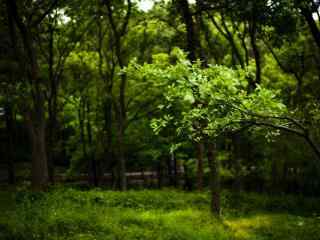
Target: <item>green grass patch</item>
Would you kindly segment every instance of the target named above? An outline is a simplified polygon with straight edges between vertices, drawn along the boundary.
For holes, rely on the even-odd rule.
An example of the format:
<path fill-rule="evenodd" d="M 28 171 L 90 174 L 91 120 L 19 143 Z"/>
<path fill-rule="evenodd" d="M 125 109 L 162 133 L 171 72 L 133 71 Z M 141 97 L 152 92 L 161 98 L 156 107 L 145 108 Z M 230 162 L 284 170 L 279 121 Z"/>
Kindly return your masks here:
<path fill-rule="evenodd" d="M 208 193 L 188 193 L 170 190 L 160 191 L 153 190 L 120 192 L 96 190 L 84 191 L 66 188 L 52 190 L 46 193 L 17 192 L 13 197 L 16 204 L 15 210 L 6 210 L 0 219 L 0 239 L 18 239 L 22 240 L 45 239 L 51 240 L 56 239 L 98 239 L 137 239 L 178 240 L 188 239 L 192 240 L 255 239 L 319 239 L 320 233 L 320 220 L 314 206 L 318 199 L 304 199 L 290 196 L 270 197 L 265 195 L 249 194 L 235 195 L 229 192 L 224 192 L 222 199 L 223 211 L 223 216 L 220 220 L 212 217 L 209 212 L 209 205 L 210 201 Z"/>

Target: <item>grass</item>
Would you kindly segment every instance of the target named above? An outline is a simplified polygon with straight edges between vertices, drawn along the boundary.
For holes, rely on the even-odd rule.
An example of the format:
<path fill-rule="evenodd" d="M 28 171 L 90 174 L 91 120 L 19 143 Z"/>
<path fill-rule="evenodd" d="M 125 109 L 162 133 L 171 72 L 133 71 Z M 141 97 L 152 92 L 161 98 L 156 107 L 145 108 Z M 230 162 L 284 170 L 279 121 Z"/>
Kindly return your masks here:
<path fill-rule="evenodd" d="M 318 240 L 320 235 L 320 224 L 318 199 L 306 199 L 290 196 L 271 197 L 250 193 L 235 195 L 229 192 L 224 192 L 222 199 L 223 215 L 221 219 L 216 219 L 209 214 L 209 195 L 205 193 L 188 193 L 170 190 L 160 191 L 153 190 L 120 192 L 96 190 L 83 191 L 67 188 L 53 189 L 47 193 L 18 192 L 13 196 L 7 195 L 10 203 L 13 197 L 17 208 L 1 207 L 7 211 L 0 216 L 0 239 L 8 240 L 15 239 L 27 240 L 38 239 L 72 239 L 76 240 L 133 239 L 181 240 L 186 239 L 194 240 L 253 239 L 299 239 Z M 7 196 L 4 191 L 0 196 Z"/>

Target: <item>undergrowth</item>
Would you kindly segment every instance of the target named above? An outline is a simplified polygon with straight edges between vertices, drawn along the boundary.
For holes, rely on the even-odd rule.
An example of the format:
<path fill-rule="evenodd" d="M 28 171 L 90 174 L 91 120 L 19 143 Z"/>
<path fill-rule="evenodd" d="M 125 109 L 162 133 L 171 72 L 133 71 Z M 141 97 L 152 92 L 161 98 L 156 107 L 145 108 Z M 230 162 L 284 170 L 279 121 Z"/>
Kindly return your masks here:
<path fill-rule="evenodd" d="M 210 199 L 208 193 L 187 193 L 179 191 L 167 190 L 159 191 L 153 190 L 121 192 L 96 190 L 82 191 L 70 188 L 58 188 L 45 193 L 19 192 L 15 194 L 15 208 L 8 208 L 0 218 L 0 239 L 8 240 L 15 239 L 23 240 L 42 239 L 52 240 L 57 239 L 98 239 L 146 239 L 169 240 L 195 239 L 204 240 L 215 239 L 219 240 L 228 239 L 310 239 L 318 240 L 320 235 L 320 224 L 318 199 L 309 199 L 293 196 L 279 196 L 273 197 L 251 193 L 247 193 L 238 195 L 230 192 L 224 192 L 222 196 L 222 217 L 218 219 L 210 215 L 209 210 Z"/>

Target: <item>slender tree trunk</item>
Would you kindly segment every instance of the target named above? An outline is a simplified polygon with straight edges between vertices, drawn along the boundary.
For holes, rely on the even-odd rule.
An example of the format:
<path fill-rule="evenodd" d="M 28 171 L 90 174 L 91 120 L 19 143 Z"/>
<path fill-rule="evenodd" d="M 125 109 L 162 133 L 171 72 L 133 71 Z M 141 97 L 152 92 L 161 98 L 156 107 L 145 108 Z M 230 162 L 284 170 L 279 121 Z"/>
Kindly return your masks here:
<path fill-rule="evenodd" d="M 244 51 L 245 55 L 244 58 L 245 56 L 245 65 L 248 66 L 249 64 L 249 57 L 248 50 L 246 42 L 247 26 L 247 25 L 248 24 L 244 23 L 244 30 L 242 34 L 240 34 L 241 45 Z"/>
<path fill-rule="evenodd" d="M 90 183 L 94 185 L 93 186 L 97 187 L 98 185 L 97 165 L 96 161 L 92 148 L 93 143 L 92 136 L 92 130 L 90 118 L 90 112 L 91 106 L 89 100 L 86 105 L 87 127 L 86 125 L 88 139 L 89 151 L 89 156 L 90 160 L 89 167 L 90 165 L 89 171 L 89 175 L 91 175 L 91 178 Z"/>
<path fill-rule="evenodd" d="M 244 69 L 245 65 L 244 64 L 243 58 L 237 45 L 232 33 L 230 31 L 227 25 L 224 17 L 222 13 L 221 16 L 222 25 L 224 29 L 226 38 L 229 42 L 232 48 L 233 52 L 239 63 L 242 69 Z"/>
<path fill-rule="evenodd" d="M 48 62 L 49 68 L 49 73 L 50 91 L 48 103 L 48 167 L 49 181 L 54 184 L 54 170 L 55 148 L 55 138 L 57 129 L 56 128 L 56 112 L 57 106 L 56 108 L 57 102 L 57 88 L 56 83 L 54 78 L 53 69 L 54 56 L 53 53 L 53 36 L 54 32 L 53 30 L 52 19 L 50 19 L 49 28 L 49 64 Z"/>
<path fill-rule="evenodd" d="M 85 119 L 85 103 L 83 98 L 81 96 L 80 103 L 78 111 L 79 124 L 80 136 L 80 144 L 82 145 L 82 149 L 83 155 L 86 161 L 87 161 L 88 157 L 86 141 L 85 134 L 85 127 L 84 123 Z"/>
<path fill-rule="evenodd" d="M 172 171 L 172 175 L 173 183 L 174 187 L 178 187 L 178 179 L 177 164 L 177 160 L 174 152 L 172 152 L 170 158 L 171 156 Z"/>
<path fill-rule="evenodd" d="M 197 189 L 198 191 L 202 191 L 203 189 L 203 175 L 204 177 L 203 168 L 203 162 L 204 146 L 202 142 L 198 142 L 197 144 L 196 142 L 197 152 Z"/>
<path fill-rule="evenodd" d="M 127 189 L 126 168 L 125 145 L 124 141 L 125 133 L 125 129 L 127 117 L 126 108 L 126 90 L 127 78 L 125 73 L 121 73 L 120 79 L 119 90 L 119 96 L 118 119 L 118 132 L 117 136 L 118 144 L 118 159 L 119 167 L 118 165 L 120 184 L 120 189 L 124 191 Z M 131 9 L 132 5 L 131 0 L 127 0 L 127 11 L 123 21 L 119 29 L 116 23 L 113 14 L 113 8 L 111 5 L 110 1 L 104 0 L 104 2 L 107 7 L 107 13 L 110 25 L 113 32 L 114 42 L 116 55 L 118 62 L 118 64 L 121 69 L 125 66 L 122 51 L 122 44 L 121 42 L 126 33 L 129 21 L 131 14 Z"/>
<path fill-rule="evenodd" d="M 235 135 L 232 138 L 232 161 L 233 159 L 232 163 L 234 164 L 235 176 L 235 181 L 234 185 L 235 191 L 239 194 L 241 191 L 242 184 L 241 179 L 241 163 L 238 155 L 239 149 L 239 136 Z"/>
<path fill-rule="evenodd" d="M 315 20 L 312 15 L 312 12 L 309 10 L 305 8 L 300 8 L 301 10 L 301 12 L 305 18 L 310 29 L 312 35 L 314 39 L 317 46 L 318 46 L 320 52 L 320 31 Z"/>
<path fill-rule="evenodd" d="M 119 121 L 118 130 L 118 149 L 119 167 L 119 171 L 120 189 L 123 191 L 127 190 L 126 168 L 126 163 L 124 149 L 124 127 L 123 120 L 121 120 Z"/>
<path fill-rule="evenodd" d="M 180 11 L 187 30 L 187 47 L 186 49 L 188 53 L 188 57 L 191 62 L 196 60 L 197 56 L 197 49 L 199 46 L 199 42 L 197 38 L 197 34 L 195 34 L 195 26 L 189 6 L 189 4 L 187 0 L 176 0 L 177 2 L 177 7 L 178 11 Z"/>
<path fill-rule="evenodd" d="M 187 33 L 186 37 L 187 43 L 188 59 L 192 62 L 196 61 L 198 55 L 203 62 L 204 67 L 207 63 L 204 52 L 202 50 L 200 41 L 199 37 L 200 31 L 200 27 L 203 26 L 202 21 L 202 17 L 200 13 L 200 10 L 202 6 L 202 0 L 196 0 L 197 6 L 198 11 L 199 9 L 199 13 L 197 16 L 197 22 L 195 23 L 193 19 L 192 13 L 189 7 L 189 4 L 187 0 L 177 0 L 177 7 L 180 12 L 186 27 Z M 195 149 L 197 149 L 197 189 L 202 191 L 203 185 L 203 155 L 204 147 L 202 143 L 195 143 Z M 194 104 L 197 105 L 197 103 Z M 198 93 L 193 93 L 196 94 Z"/>
<path fill-rule="evenodd" d="M 190 172 L 193 170 L 189 169 L 188 162 L 186 161 L 184 161 L 184 166 L 183 164 L 184 170 L 184 189 L 190 191 L 192 190 L 192 177 L 190 176 Z"/>
<path fill-rule="evenodd" d="M 113 62 L 110 70 L 108 73 L 103 67 L 103 63 L 107 61 L 103 56 L 103 41 L 105 36 L 103 32 L 102 23 L 103 19 L 100 17 L 97 19 L 98 29 L 98 46 L 97 51 L 99 55 L 99 63 L 98 67 L 101 80 L 102 80 L 105 87 L 106 95 L 103 100 L 104 122 L 104 129 L 106 140 L 104 150 L 104 158 L 107 165 L 111 167 L 112 163 L 115 159 L 112 159 L 113 155 L 112 142 L 113 138 L 112 125 L 113 125 L 112 120 L 112 100 L 113 80 L 115 67 Z M 98 16 L 101 16 L 102 16 L 101 1 L 98 1 Z"/>
<path fill-rule="evenodd" d="M 216 157 L 215 148 L 215 144 L 209 142 L 208 144 L 207 151 L 207 155 L 210 172 L 210 180 L 211 200 L 211 212 L 219 217 L 220 213 L 220 183 L 219 168 L 220 168 L 218 159 Z"/>
<path fill-rule="evenodd" d="M 105 121 L 104 124 L 104 128 L 106 135 L 106 144 L 104 152 L 105 157 L 105 161 L 111 166 L 111 164 L 114 160 L 113 158 L 112 160 L 113 154 L 112 141 L 113 137 L 112 128 L 112 105 L 111 94 L 110 92 L 110 97 L 107 97 L 104 104 L 104 117 Z"/>
<path fill-rule="evenodd" d="M 260 84 L 261 80 L 261 62 L 259 49 L 256 41 L 257 39 L 257 24 L 255 19 L 252 19 L 250 23 L 249 24 L 249 30 L 250 40 L 254 57 L 256 66 L 256 73 L 255 82 L 251 82 L 250 85 L 251 90 L 255 89 L 256 85 L 255 87 L 256 84 Z"/>
<path fill-rule="evenodd" d="M 11 184 L 15 184 L 16 181 L 15 176 L 15 169 L 14 162 L 15 158 L 14 149 L 14 140 L 15 132 L 13 114 L 11 103 L 8 100 L 7 103 L 5 107 L 5 113 L 7 142 L 7 152 L 8 176 L 8 183 Z"/>
<path fill-rule="evenodd" d="M 126 88 L 126 77 L 125 73 L 121 73 L 121 80 L 119 90 L 119 108 L 118 129 L 118 146 L 119 154 L 118 152 L 119 162 L 119 171 L 120 185 L 120 189 L 123 191 L 127 190 L 126 166 L 125 147 L 124 138 L 125 134 L 126 116 L 125 96 Z M 116 48 L 117 48 L 117 52 L 118 60 L 120 68 L 121 68 L 125 67 L 122 61 L 120 43 L 120 38 L 119 41 Z"/>
<path fill-rule="evenodd" d="M 158 163 L 158 188 L 161 189 L 162 189 L 164 181 L 164 167 L 165 169 L 163 162 L 161 158 Z"/>

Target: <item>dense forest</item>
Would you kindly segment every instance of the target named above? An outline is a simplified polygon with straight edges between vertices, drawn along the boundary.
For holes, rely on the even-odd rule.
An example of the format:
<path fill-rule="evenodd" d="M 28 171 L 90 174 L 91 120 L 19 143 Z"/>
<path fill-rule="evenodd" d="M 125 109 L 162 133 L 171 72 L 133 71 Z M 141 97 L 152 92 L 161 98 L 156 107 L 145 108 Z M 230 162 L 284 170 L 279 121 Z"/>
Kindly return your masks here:
<path fill-rule="evenodd" d="M 316 0 L 128 0 L 0 0 L 0 210 L 6 212 L 6 217 L 0 217 L 0 238 L 7 239 L 319 239 L 320 219 L 320 155 L 320 2 Z M 276 211 L 281 215 L 263 215 L 254 220 L 248 213 L 259 212 L 270 214 Z M 250 228 L 259 228 L 254 235 L 244 232 Z M 299 229 L 289 224 L 297 220 Z M 83 207 L 83 215 L 79 215 L 78 206 Z M 167 215 L 172 210 L 185 212 Z M 100 214 L 110 217 L 102 221 Z"/>

